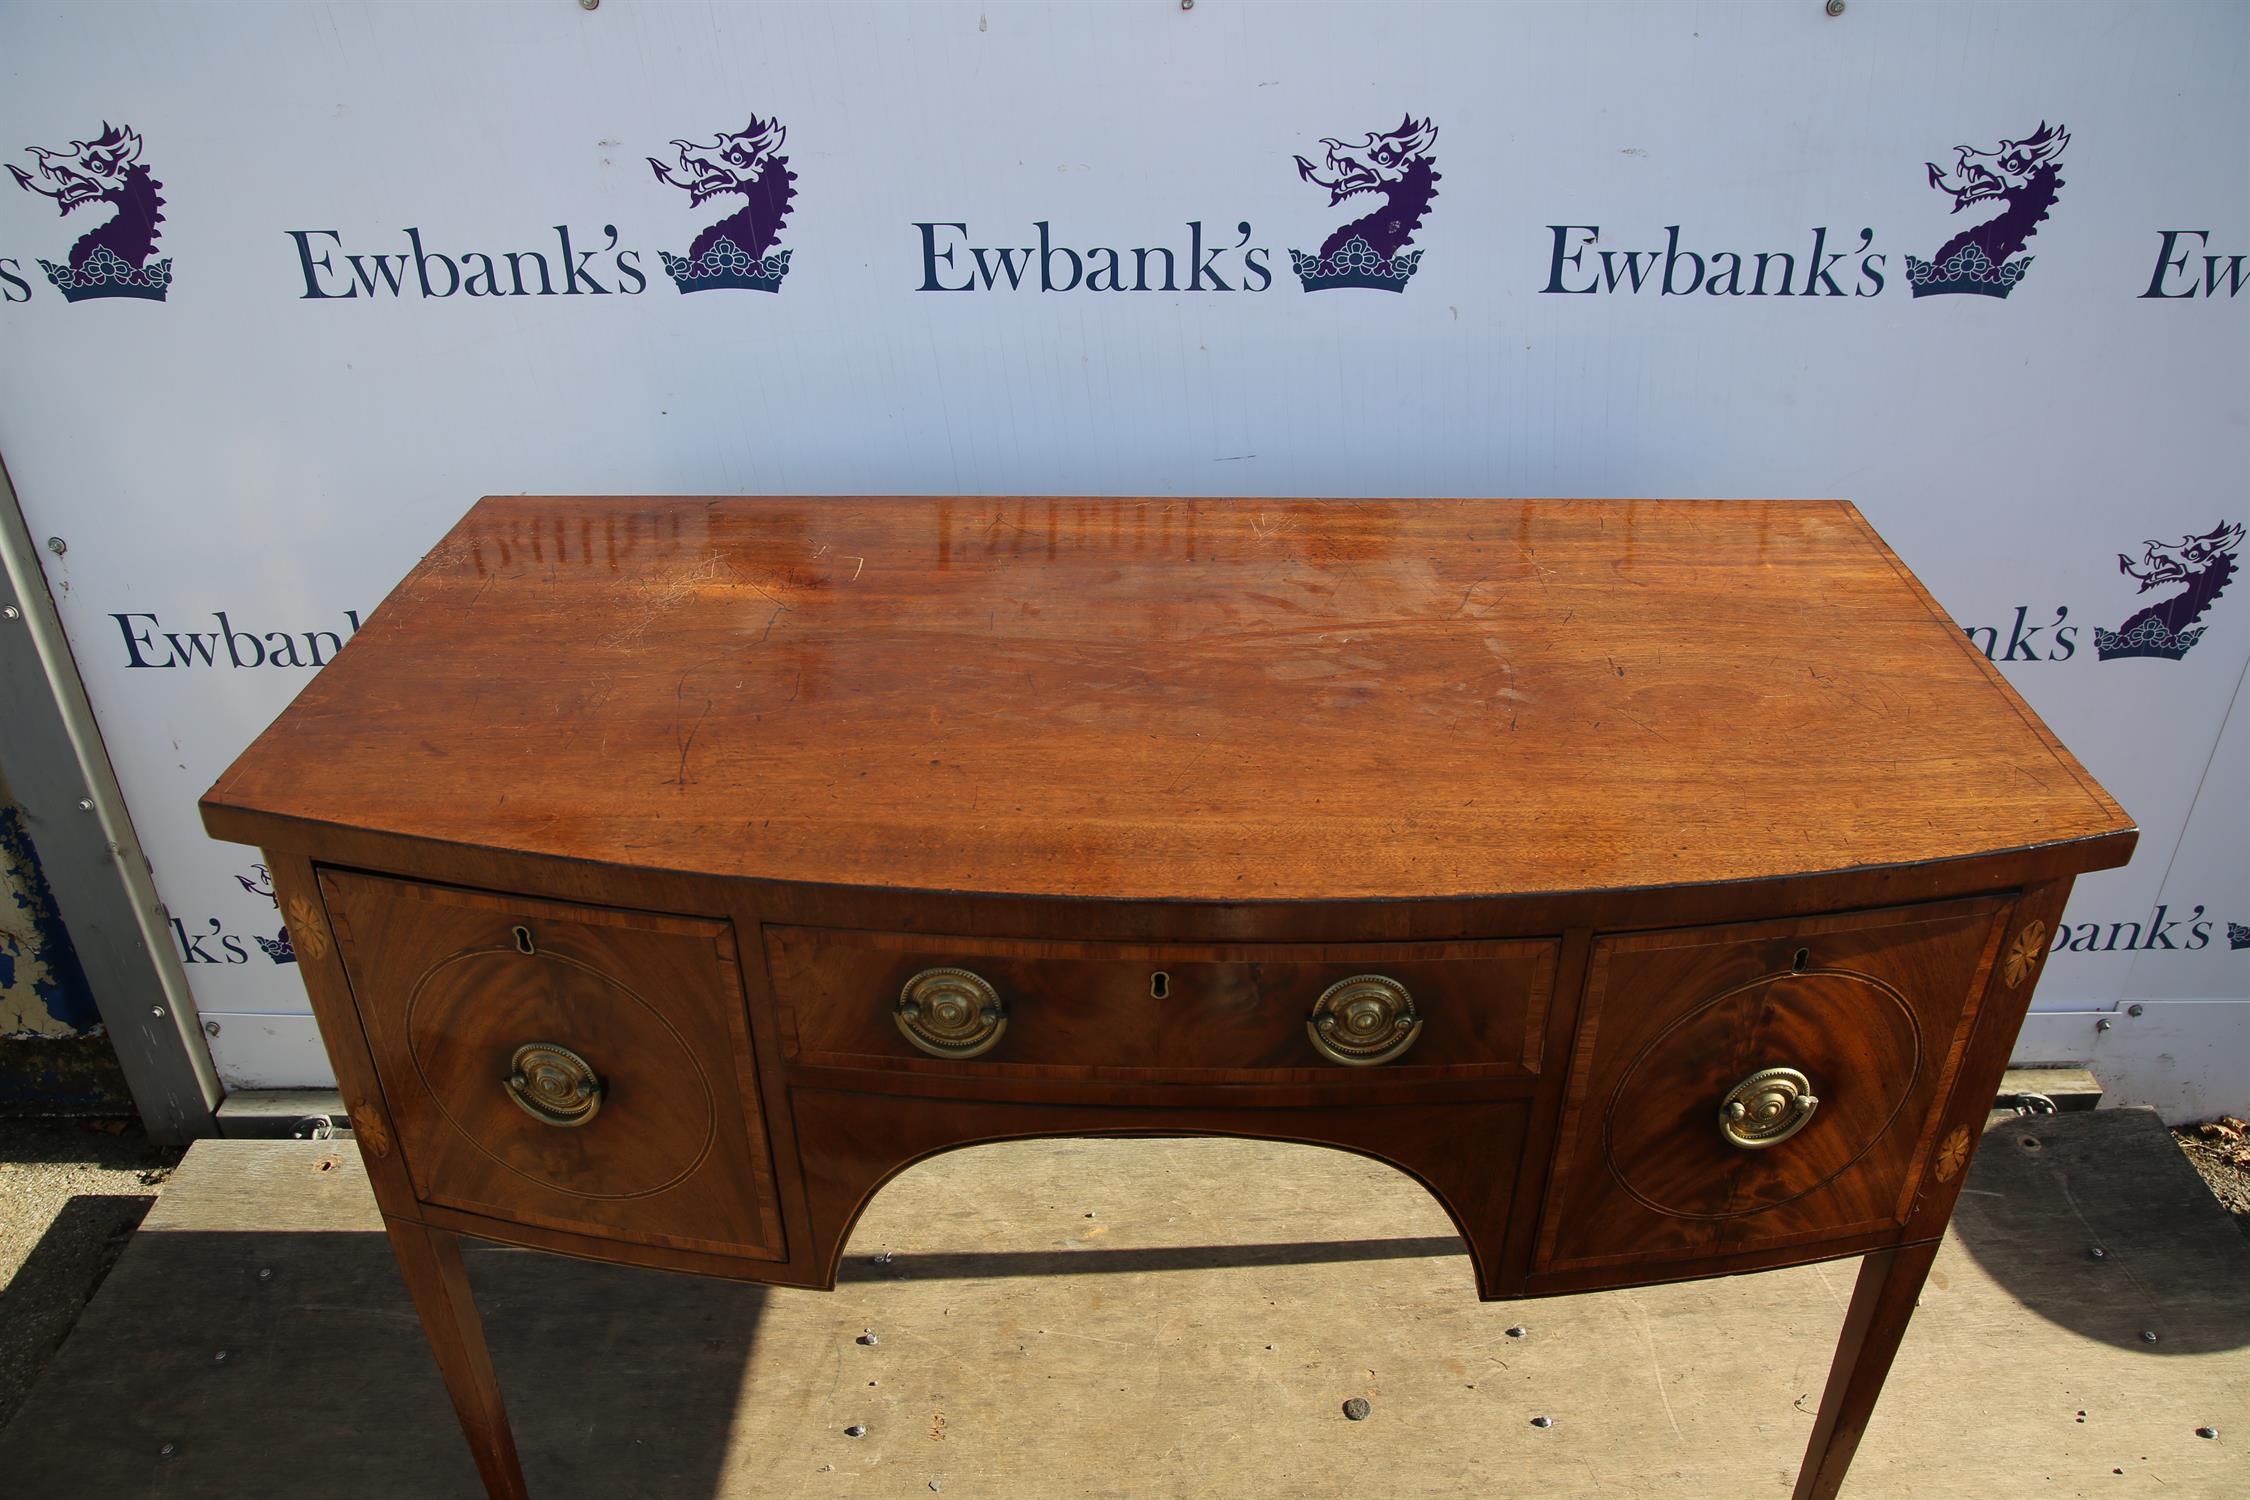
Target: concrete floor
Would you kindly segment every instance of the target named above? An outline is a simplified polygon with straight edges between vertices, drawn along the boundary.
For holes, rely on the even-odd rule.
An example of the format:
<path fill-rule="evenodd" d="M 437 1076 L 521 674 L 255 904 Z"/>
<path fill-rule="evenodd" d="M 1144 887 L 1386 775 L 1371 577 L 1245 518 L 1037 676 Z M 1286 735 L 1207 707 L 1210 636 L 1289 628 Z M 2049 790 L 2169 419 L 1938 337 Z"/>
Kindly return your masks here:
<path fill-rule="evenodd" d="M 1614 1294 L 1480 1305 L 1443 1212 L 1404 1176 L 1355 1157 L 1250 1141 L 1010 1142 L 917 1165 L 881 1191 L 854 1235 L 836 1293 L 782 1292 L 483 1247 L 468 1257 L 534 1494 L 717 1500 L 803 1496 L 1180 1497 L 1540 1496 L 1715 1500 L 1787 1494 L 1850 1286 L 1850 1262 Z M 2038 1495 L 2227 1497 L 2250 1493 L 2250 1249 L 2150 1113 L 2120 1110 L 1994 1123 L 1846 1491 L 1846 1500 Z M 314 1143 L 223 1141 L 199 1143 L 14 1421 L 0 1432 L 0 1488 L 53 1500 L 235 1500 L 250 1496 L 471 1500 L 480 1492 L 350 1148 Z M 1341 1413 L 1354 1396 L 1372 1404 L 1362 1423 Z"/>
<path fill-rule="evenodd" d="M 0 1120 L 0 1428 L 4 1428 L 151 1206 L 182 1154 L 181 1149 L 152 1146 L 133 1121 L 62 1120 L 58 1121 Z"/>

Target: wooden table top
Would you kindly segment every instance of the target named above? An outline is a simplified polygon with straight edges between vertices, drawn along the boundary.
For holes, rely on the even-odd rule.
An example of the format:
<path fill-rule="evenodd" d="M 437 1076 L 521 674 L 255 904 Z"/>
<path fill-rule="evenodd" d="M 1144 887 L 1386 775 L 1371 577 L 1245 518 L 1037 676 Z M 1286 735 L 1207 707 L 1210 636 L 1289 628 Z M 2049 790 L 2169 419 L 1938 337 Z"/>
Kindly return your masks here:
<path fill-rule="evenodd" d="M 633 867 L 908 890 L 1193 901 L 1400 899 L 1655 887 L 1860 869 L 2083 842 L 2083 868 L 2122 862 L 2131 821 L 2053 738 L 1849 505 L 1831 501 L 1216 500 L 918 497 L 497 498 L 474 507 L 202 801 L 215 835 L 287 848 L 294 821 Z"/>

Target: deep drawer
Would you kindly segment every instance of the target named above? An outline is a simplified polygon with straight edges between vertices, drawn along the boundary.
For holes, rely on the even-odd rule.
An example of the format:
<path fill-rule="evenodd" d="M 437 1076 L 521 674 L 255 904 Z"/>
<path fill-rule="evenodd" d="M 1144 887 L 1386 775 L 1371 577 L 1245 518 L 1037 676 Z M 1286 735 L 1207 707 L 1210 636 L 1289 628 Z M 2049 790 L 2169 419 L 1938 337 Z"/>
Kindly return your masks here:
<path fill-rule="evenodd" d="M 1508 1077 L 1534 1073 L 1558 955 L 1553 940 L 1397 944 L 1197 946 L 1010 941 L 775 926 L 765 930 L 765 947 L 786 1058 L 807 1065 L 929 1067 L 985 1073 L 1034 1068 L 1050 1078 L 1155 1075 L 1182 1082 L 1246 1075 L 1269 1081 L 1361 1071 Z M 972 1012 L 989 1003 L 1001 1013 L 996 1040 L 986 1036 L 975 1015 L 951 1014 L 965 1002 Z M 990 988 L 940 978 L 916 990 L 917 977 L 943 971 L 966 973 Z M 953 1054 L 933 1056 L 908 1036 L 916 1026 Z M 915 1026 L 902 1026 L 897 1011 L 920 994 Z M 1403 1034 L 1402 1024 L 1413 1029 L 1403 1053 L 1381 1059 Z"/>
<path fill-rule="evenodd" d="M 782 1259 L 783 1243 L 730 925 L 713 921 L 492 895 L 324 869 L 321 890 L 416 1195 L 428 1203 L 519 1222 L 768 1259 Z"/>
<path fill-rule="evenodd" d="M 1776 1247 L 1902 1225 L 1930 1155 L 1931 1135 L 2013 905 L 2002 899 L 1979 899 L 1797 921 L 1609 936 L 1595 940 L 1555 1165 L 1546 1200 L 1534 1269 L 1546 1270 Z"/>

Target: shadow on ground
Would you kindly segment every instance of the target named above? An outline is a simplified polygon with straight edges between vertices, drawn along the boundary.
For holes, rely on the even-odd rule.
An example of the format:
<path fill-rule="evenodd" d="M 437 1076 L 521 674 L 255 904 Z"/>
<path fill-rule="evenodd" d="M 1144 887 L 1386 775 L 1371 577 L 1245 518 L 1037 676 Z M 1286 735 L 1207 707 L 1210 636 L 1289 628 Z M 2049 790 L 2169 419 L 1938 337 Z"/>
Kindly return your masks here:
<path fill-rule="evenodd" d="M 4 1427 L 107 1274 L 156 1197 L 156 1188 L 181 1156 L 179 1149 L 153 1147 L 133 1124 L 120 1121 L 0 1121 L 0 1429 Z"/>
<path fill-rule="evenodd" d="M 0 1468 L 23 1493 L 65 1497 L 165 1493 L 286 1494 L 306 1500 L 351 1500 L 380 1495 L 473 1499 L 481 1492 L 383 1234 L 345 1231 L 240 1233 L 169 1230 L 142 1236 L 137 1253 L 160 1258 L 112 1281 L 15 1425 L 0 1434 Z M 742 1385 L 769 1292 L 747 1285 L 603 1265 L 467 1242 L 463 1248 L 532 1492 L 544 1495 L 614 1494 L 691 1497 L 724 1493 L 728 1440 L 744 1409 Z M 1351 1242 L 846 1258 L 847 1283 L 1381 1261 L 1459 1252 L 1449 1236 Z M 259 1413 L 285 1408 L 290 1431 L 324 1433 L 317 1466 L 298 1443 L 269 1443 Z M 87 1402 L 128 1373 L 131 1400 Z M 179 1287 L 194 1287 L 192 1325 L 179 1318 Z"/>
<path fill-rule="evenodd" d="M 1983 1270 L 2018 1299 L 2022 1306 L 2089 1339 L 2159 1357 L 2219 1352 L 2250 1345 L 2250 1244 L 2217 1206 L 2209 1189 L 2152 1110 L 2123 1109 L 2009 1118 L 1988 1127 L 1956 1210 L 1952 1232 Z"/>
<path fill-rule="evenodd" d="M 384 1234 L 360 1231 L 234 1233 L 172 1230 L 142 1236 L 133 1259 L 80 1320 L 76 1334 L 0 1440 L 0 1466 L 12 1493 L 84 1498 L 152 1493 L 278 1495 L 324 1500 L 382 1496 L 474 1500 L 481 1492 Z M 766 1293 L 762 1288 L 612 1267 L 470 1243 L 464 1252 L 534 1493 L 706 1496 L 719 1492 L 724 1448 Z M 273 1429 L 322 1434 L 315 1463 L 301 1441 L 270 1442 Z M 192 1287 L 192 1318 L 182 1318 L 182 1287 Z M 130 1399 L 88 1399 L 127 1389 Z"/>

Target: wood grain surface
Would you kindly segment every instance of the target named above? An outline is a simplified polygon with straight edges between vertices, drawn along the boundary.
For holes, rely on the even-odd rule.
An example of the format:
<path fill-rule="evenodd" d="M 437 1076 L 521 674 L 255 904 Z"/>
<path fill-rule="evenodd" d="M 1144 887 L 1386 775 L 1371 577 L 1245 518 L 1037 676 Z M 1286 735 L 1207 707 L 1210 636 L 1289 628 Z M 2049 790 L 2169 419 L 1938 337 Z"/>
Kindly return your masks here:
<path fill-rule="evenodd" d="M 782 1260 L 782 1229 L 730 927 L 721 923 L 495 896 L 327 870 L 318 884 L 383 1087 L 397 1144 L 420 1202 L 567 1231 L 610 1234 L 683 1249 Z M 594 1069 L 602 1094 L 598 1111 L 584 1124 L 559 1126 L 534 1117 L 506 1088 L 518 1048 L 541 1044 L 569 1047 Z M 535 951 L 519 952 L 513 934 L 520 927 Z"/>
<path fill-rule="evenodd" d="M 953 498 L 516 499 L 482 501 L 203 800 L 212 833 L 263 843 L 406 1277 L 492 1494 L 520 1496 L 507 1418 L 453 1236 L 776 1284 L 833 1286 L 845 1243 L 882 1184 L 954 1149 L 1042 1136 L 1219 1135 L 1332 1146 L 1401 1168 L 1444 1205 L 1484 1298 L 1629 1287 L 1873 1252 L 1804 1466 L 1803 1493 L 1826 1500 L 1850 1462 L 1903 1331 L 2072 876 L 2126 860 L 2134 830 L 1847 504 L 1832 502 L 1201 501 Z M 1414 1049 L 1376 1067 L 1336 1066 L 1304 1030 L 1323 990 L 1370 972 L 1405 985 L 1423 1018 Z M 893 1016 L 920 971 L 967 968 L 994 985 L 971 1005 L 1007 1031 L 974 1059 L 923 1056 Z M 1745 1073 L 1799 1067 L 1824 1101 L 1798 1136 L 1754 1153 L 1720 1139 L 1719 1101 Z M 536 1074 L 548 1118 L 510 1097 Z"/>
<path fill-rule="evenodd" d="M 1407 1053 L 1381 1066 L 1386 1077 L 1522 1076 L 1536 1071 L 1558 946 L 1554 941 L 1430 944 L 1200 946 L 1047 943 L 768 926 L 764 937 L 785 1058 L 814 1065 L 907 1067 L 950 1076 L 1008 1075 L 1035 1064 L 1045 1077 L 1155 1077 L 1174 1082 L 1302 1081 L 1335 1075 L 1341 1065 L 1322 1056 L 1308 1035 L 1308 1019 L 1328 986 L 1370 972 L 1398 981 L 1412 997 L 1421 1025 Z M 960 965 L 995 984 L 1008 1013 L 1007 1029 L 991 1051 L 971 1061 L 927 1058 L 904 1038 L 892 1015 L 904 981 L 917 970 Z"/>
<path fill-rule="evenodd" d="M 1965 1011 L 1984 986 L 2008 906 L 1980 899 L 1847 917 L 1606 937 L 1596 944 L 1558 1160 L 1542 1222 L 1540 1269 L 1651 1262 L 1898 1227 L 1905 1220 L 1933 1107 L 1951 1088 L 1947 1067 Z M 1717 1114 L 1728 1089 L 1758 1069 L 1792 1067 L 1806 1075 L 1821 1103 L 1795 1136 L 1749 1151 L 1723 1139 Z"/>
<path fill-rule="evenodd" d="M 2131 822 L 2044 730 L 1846 503 L 1821 502 L 506 497 L 479 502 L 204 798 L 206 826 L 223 838 L 299 847 L 305 824 L 605 864 L 838 886 L 1155 901 L 1358 900 L 1651 888 L 1977 858 L 2079 843 L 2074 870 L 2122 862 Z"/>

